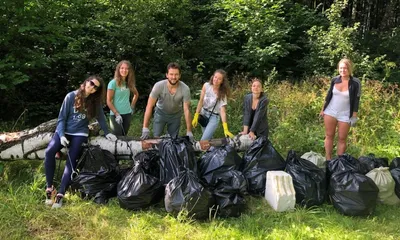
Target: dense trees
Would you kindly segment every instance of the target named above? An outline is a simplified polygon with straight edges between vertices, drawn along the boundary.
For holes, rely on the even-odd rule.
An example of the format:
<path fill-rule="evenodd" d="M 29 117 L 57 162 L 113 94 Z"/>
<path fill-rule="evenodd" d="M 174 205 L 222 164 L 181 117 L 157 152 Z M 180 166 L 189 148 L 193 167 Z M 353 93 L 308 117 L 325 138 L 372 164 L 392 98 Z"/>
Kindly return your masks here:
<path fill-rule="evenodd" d="M 27 118 L 32 125 L 56 117 L 62 99 L 68 91 L 75 88 L 88 74 L 99 74 L 107 81 L 112 78 L 114 66 L 122 59 L 129 59 L 136 68 L 138 87 L 144 97 L 154 82 L 162 78 L 168 61 L 177 61 L 184 67 L 184 82 L 203 81 L 217 68 L 225 68 L 231 75 L 241 73 L 263 77 L 274 76 L 296 80 L 312 75 L 331 75 L 339 58 L 349 56 L 357 63 L 357 76 L 394 82 L 399 77 L 400 51 L 397 45 L 400 41 L 399 23 L 400 15 L 400 0 L 294 0 L 290 1 L 278 0 L 126 0 L 107 1 L 103 0 L 40 0 L 12 1 L 0 0 L 0 105 L 0 120 L 15 120 L 24 109 L 28 109 Z"/>

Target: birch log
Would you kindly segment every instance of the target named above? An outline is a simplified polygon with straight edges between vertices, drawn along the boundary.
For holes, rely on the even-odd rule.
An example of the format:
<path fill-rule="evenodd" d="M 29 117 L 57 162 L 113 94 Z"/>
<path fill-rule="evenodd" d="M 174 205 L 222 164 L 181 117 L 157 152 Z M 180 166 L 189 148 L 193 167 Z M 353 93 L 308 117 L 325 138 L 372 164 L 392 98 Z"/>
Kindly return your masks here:
<path fill-rule="evenodd" d="M 13 160 L 26 159 L 24 160 L 44 159 L 45 151 L 46 148 L 54 134 L 57 122 L 57 118 L 41 124 L 35 128 L 13 133 L 6 133 L 0 134 L 0 160 Z M 118 141 L 110 141 L 104 137 L 99 135 L 100 129 L 97 123 L 89 125 L 90 132 L 89 143 L 91 145 L 99 145 L 101 148 L 109 151 L 117 157 L 117 159 L 130 159 L 138 153 L 150 149 L 156 149 L 158 144 L 163 139 L 151 139 L 142 141 L 136 138 L 127 136 L 118 137 Z M 193 144 L 195 151 L 205 151 L 212 146 L 220 146 L 229 145 L 233 147 L 238 151 L 246 151 L 253 141 L 246 135 L 238 135 L 232 139 L 226 138 L 199 141 L 195 141 Z M 65 148 L 61 151 L 65 154 Z"/>

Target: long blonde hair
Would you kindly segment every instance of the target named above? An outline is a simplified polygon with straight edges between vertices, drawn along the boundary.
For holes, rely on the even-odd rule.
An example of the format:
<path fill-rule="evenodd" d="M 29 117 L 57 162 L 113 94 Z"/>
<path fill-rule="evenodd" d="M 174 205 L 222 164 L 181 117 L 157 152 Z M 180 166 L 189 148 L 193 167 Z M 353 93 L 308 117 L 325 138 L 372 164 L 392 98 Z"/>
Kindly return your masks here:
<path fill-rule="evenodd" d="M 125 64 L 127 65 L 129 69 L 128 74 L 125 81 L 126 81 L 127 87 L 131 90 L 129 91 L 134 92 L 135 88 L 135 73 L 131 63 L 130 62 L 126 60 L 121 60 L 116 67 L 114 75 L 114 79 L 116 80 L 117 86 L 121 87 L 122 83 L 122 77 L 120 73 L 120 69 L 123 64 Z"/>

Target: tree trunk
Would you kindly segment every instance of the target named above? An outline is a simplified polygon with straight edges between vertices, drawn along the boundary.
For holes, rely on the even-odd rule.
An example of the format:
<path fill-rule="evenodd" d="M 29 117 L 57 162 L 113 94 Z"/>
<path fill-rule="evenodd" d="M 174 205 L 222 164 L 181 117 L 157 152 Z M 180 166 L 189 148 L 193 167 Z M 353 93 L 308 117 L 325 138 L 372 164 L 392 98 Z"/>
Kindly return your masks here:
<path fill-rule="evenodd" d="M 5 133 L 0 135 L 0 160 L 11 160 L 26 159 L 30 160 L 37 159 L 44 159 L 46 148 L 54 134 L 57 122 L 57 118 L 41 124 L 35 128 L 13 133 Z M 102 136 L 99 136 L 99 127 L 97 123 L 90 125 L 89 144 L 92 145 L 99 145 L 102 149 L 110 151 L 113 154 L 119 159 L 130 159 L 138 153 L 150 149 L 156 149 L 158 144 L 163 139 L 151 139 L 142 141 L 133 137 L 118 137 L 118 140 L 114 142 L 109 140 Z M 229 145 L 233 147 L 238 151 L 246 151 L 253 141 L 246 135 L 239 135 L 232 139 L 227 138 L 198 141 L 193 142 L 194 150 L 198 152 L 207 150 L 210 146 L 220 146 Z M 61 151 L 65 154 L 65 148 Z"/>

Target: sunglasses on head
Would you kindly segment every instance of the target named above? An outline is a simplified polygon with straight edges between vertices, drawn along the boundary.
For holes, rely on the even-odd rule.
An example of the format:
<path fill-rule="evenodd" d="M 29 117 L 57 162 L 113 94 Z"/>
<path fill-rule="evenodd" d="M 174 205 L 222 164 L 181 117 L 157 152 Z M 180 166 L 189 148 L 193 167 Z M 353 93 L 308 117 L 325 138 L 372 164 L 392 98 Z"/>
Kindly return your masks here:
<path fill-rule="evenodd" d="M 95 81 L 91 80 L 89 82 L 92 87 L 96 90 L 99 90 L 97 89 L 101 86 L 97 86 L 94 82 Z"/>

